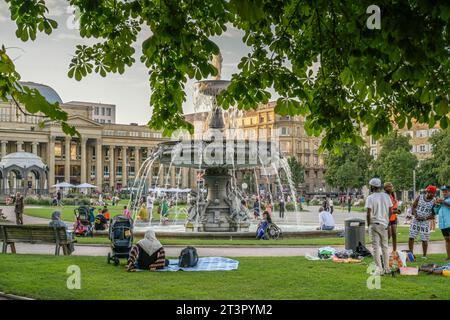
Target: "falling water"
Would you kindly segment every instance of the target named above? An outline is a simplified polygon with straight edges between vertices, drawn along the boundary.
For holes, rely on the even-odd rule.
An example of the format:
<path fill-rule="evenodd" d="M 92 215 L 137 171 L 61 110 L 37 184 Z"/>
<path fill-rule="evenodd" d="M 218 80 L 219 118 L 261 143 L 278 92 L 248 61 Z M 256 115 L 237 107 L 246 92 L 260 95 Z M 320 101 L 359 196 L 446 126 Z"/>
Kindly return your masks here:
<path fill-rule="evenodd" d="M 289 164 L 286 158 L 280 158 L 279 162 L 285 173 L 287 178 L 291 193 L 291 197 L 293 198 L 295 210 L 297 225 L 299 225 L 299 217 L 300 215 L 298 211 L 297 202 L 296 191 L 292 178 L 292 174 L 290 169 Z"/>

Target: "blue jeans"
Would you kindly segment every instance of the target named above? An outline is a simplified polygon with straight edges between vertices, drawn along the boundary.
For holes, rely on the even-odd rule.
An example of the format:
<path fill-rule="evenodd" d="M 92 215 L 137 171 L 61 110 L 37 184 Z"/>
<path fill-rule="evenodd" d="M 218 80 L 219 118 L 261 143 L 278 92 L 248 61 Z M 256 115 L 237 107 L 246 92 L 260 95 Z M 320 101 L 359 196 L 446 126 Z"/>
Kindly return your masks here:
<path fill-rule="evenodd" d="M 334 228 L 334 226 L 323 226 L 322 225 L 321 230 L 333 230 Z"/>

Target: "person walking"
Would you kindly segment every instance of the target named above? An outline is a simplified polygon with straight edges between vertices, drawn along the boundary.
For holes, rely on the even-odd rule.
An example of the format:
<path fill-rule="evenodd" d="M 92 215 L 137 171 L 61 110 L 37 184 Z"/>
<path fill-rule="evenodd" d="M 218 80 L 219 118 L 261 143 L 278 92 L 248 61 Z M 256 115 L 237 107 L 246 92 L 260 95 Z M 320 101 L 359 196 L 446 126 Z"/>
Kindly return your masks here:
<path fill-rule="evenodd" d="M 279 203 L 279 217 L 284 219 L 285 215 L 285 203 L 283 194 L 280 198 Z"/>
<path fill-rule="evenodd" d="M 347 199 L 348 214 L 349 213 L 351 213 L 352 203 L 352 199 L 350 195 L 349 195 Z"/>
<path fill-rule="evenodd" d="M 393 204 L 389 196 L 385 193 L 381 191 L 382 184 L 380 178 L 372 178 L 369 183 L 371 194 L 367 197 L 365 205 L 367 212 L 367 224 L 369 229 L 369 233 L 372 240 L 374 259 L 378 270 L 378 274 L 382 275 L 390 273 L 389 264 L 388 230 L 389 220 Z M 382 254 L 383 264 L 381 259 Z"/>
<path fill-rule="evenodd" d="M 333 214 L 334 210 L 334 206 L 333 199 L 330 197 L 328 200 L 328 206 L 331 214 Z"/>
<path fill-rule="evenodd" d="M 19 225 L 23 225 L 23 217 L 24 205 L 24 201 L 23 197 L 19 192 L 16 193 L 15 202 L 15 209 L 14 209 L 16 217 L 16 224 Z"/>
<path fill-rule="evenodd" d="M 446 261 L 450 261 L 450 186 L 445 186 L 441 187 L 443 198 L 436 200 L 434 208 L 434 213 L 438 215 L 439 227 L 444 237 L 447 255 Z"/>
<path fill-rule="evenodd" d="M 422 243 L 423 253 L 423 258 L 426 259 L 427 257 L 427 251 L 430 232 L 430 222 L 434 217 L 434 212 L 433 210 L 435 194 L 438 189 L 434 186 L 429 185 L 426 189 L 426 195 L 419 195 L 415 200 L 412 206 L 412 216 L 414 217 L 409 230 L 409 251 L 413 253 L 414 247 L 414 241 L 418 234 L 420 233 Z"/>
<path fill-rule="evenodd" d="M 152 194 L 150 193 L 149 193 L 146 199 L 146 204 L 147 210 L 149 217 L 149 221 L 153 220 L 152 219 L 152 216 L 154 204 L 154 198 Z M 191 202 L 187 202 L 188 204 Z"/>
<path fill-rule="evenodd" d="M 62 208 L 62 193 L 60 188 L 57 192 L 56 198 L 57 202 L 57 206 L 61 206 Z"/>
<path fill-rule="evenodd" d="M 390 182 L 386 182 L 384 185 L 384 189 L 386 193 L 387 194 L 388 194 L 391 200 L 393 205 L 392 209 L 392 213 L 390 217 L 388 231 L 388 237 L 389 241 L 392 237 L 393 251 L 397 251 L 397 227 L 398 221 L 397 216 L 400 212 L 398 209 L 398 203 L 394 190 L 393 184 Z"/>

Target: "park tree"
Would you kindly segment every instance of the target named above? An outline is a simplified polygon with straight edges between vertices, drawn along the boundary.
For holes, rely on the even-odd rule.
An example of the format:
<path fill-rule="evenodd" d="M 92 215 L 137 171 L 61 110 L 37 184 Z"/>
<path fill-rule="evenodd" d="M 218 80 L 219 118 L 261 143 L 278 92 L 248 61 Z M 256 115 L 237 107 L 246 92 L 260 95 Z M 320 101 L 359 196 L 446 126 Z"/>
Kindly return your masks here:
<path fill-rule="evenodd" d="M 369 177 L 369 172 L 373 159 L 369 152 L 368 148 L 352 144 L 347 144 L 339 143 L 338 146 L 340 153 L 331 153 L 326 156 L 325 161 L 326 168 L 325 179 L 329 186 L 336 188 L 349 194 L 350 190 L 354 188 L 359 189 L 366 185 Z"/>
<path fill-rule="evenodd" d="M 279 95 L 275 111 L 281 115 L 301 115 L 306 117 L 305 128 L 309 135 L 323 135 L 321 148 L 332 148 L 339 141 L 350 143 L 363 143 L 359 133 L 362 126 L 367 127 L 369 134 L 377 139 L 397 127 L 412 126 L 412 119 L 433 125 L 438 121 L 443 129 L 448 126 L 450 75 L 449 46 L 450 2 L 442 0 L 382 1 L 376 7 L 372 0 L 310 1 L 290 0 L 67 0 L 68 4 L 75 6 L 80 16 L 80 37 L 98 39 L 94 45 L 77 45 L 67 75 L 79 80 L 94 72 L 104 76 L 110 73 L 122 73 L 135 62 L 133 56 L 138 34 L 144 26 L 151 30 L 141 44 L 141 60 L 149 69 L 150 104 L 154 110 L 148 126 L 162 130 L 167 136 L 180 127 L 192 130 L 192 126 L 184 120 L 182 106 L 185 96 L 184 88 L 188 79 L 200 79 L 216 75 L 218 71 L 210 62 L 212 55 L 218 54 L 220 48 L 211 40 L 211 36 L 220 36 L 231 26 L 244 32 L 243 41 L 250 49 L 250 53 L 242 58 L 238 66 L 239 72 L 233 75 L 231 86 L 219 96 L 219 104 L 224 108 L 235 106 L 241 109 L 251 109 L 271 99 L 270 88 Z M 4 101 L 10 95 L 25 106 L 25 112 L 41 112 L 50 118 L 61 121 L 66 132 L 71 132 L 65 122 L 66 116 L 58 106 L 46 104 L 37 92 L 30 92 L 18 86 L 19 75 L 3 46 L 0 55 L 0 96 Z M 47 9 L 44 0 L 5 0 L 9 6 L 11 18 L 17 25 L 16 35 L 23 41 L 34 40 L 39 31 L 50 35 L 58 24 L 47 17 Z M 313 62 L 321 63 L 317 74 L 312 67 Z"/>
<path fill-rule="evenodd" d="M 449 184 L 450 178 L 450 129 L 445 129 L 436 133 L 429 139 L 432 146 L 432 157 L 421 162 L 416 175 L 419 188 L 425 188 L 428 184 L 439 185 Z"/>
<path fill-rule="evenodd" d="M 299 188 L 300 186 L 304 181 L 305 168 L 304 167 L 295 157 L 289 157 L 287 161 L 291 172 L 291 176 L 293 184 L 294 184 L 295 188 Z"/>
<path fill-rule="evenodd" d="M 396 189 L 404 191 L 412 189 L 413 185 L 413 174 L 418 162 L 417 158 L 411 151 L 412 147 L 409 142 L 410 137 L 401 135 L 396 130 L 381 140 L 381 149 L 380 154 L 374 165 L 375 174 L 379 176 L 384 181 L 391 181 Z"/>

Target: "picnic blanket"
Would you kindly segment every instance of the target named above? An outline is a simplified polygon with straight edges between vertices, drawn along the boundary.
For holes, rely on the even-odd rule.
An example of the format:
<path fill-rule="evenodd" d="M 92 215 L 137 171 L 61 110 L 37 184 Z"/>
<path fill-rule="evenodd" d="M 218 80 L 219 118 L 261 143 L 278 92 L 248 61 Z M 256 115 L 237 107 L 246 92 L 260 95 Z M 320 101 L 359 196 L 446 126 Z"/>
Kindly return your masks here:
<path fill-rule="evenodd" d="M 187 268 L 183 268 L 178 266 L 178 260 L 169 260 L 169 265 L 162 269 L 156 271 L 180 271 L 178 270 L 187 271 L 225 271 L 236 270 L 238 269 L 239 261 L 227 258 L 221 257 L 203 257 L 198 259 L 198 263 L 195 267 Z"/>

